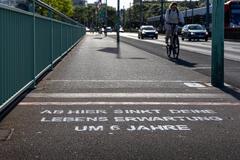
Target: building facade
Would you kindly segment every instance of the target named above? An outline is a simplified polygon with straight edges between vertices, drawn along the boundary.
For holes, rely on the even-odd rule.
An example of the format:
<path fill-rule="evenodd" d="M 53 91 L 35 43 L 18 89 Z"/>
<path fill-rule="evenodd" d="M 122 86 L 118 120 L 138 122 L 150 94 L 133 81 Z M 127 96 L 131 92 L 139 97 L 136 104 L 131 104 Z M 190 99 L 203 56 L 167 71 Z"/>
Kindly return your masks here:
<path fill-rule="evenodd" d="M 15 6 L 17 2 L 17 0 L 0 0 L 0 3 L 11 6 Z"/>
<path fill-rule="evenodd" d="M 144 2 L 156 2 L 160 0 L 158 0 L 141 0 Z M 133 0 L 133 4 L 140 4 L 140 0 Z"/>
<path fill-rule="evenodd" d="M 140 0 L 133 0 L 133 4 L 139 4 L 140 2 Z"/>
<path fill-rule="evenodd" d="M 73 0 L 73 5 L 78 6 L 76 5 L 85 6 L 87 5 L 87 0 Z"/>

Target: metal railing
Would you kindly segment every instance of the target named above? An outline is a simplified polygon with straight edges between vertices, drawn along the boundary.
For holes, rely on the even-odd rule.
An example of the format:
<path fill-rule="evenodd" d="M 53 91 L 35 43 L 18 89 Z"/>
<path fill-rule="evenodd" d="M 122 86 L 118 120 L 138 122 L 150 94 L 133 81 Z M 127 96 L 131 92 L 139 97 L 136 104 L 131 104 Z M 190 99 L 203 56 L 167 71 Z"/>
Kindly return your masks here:
<path fill-rule="evenodd" d="M 62 57 L 76 44 L 77 44 L 85 34 L 85 26 L 82 25 L 42 2 L 38 0 L 32 0 L 29 4 L 31 12 L 15 8 L 0 4 L 0 113 L 21 94 L 30 87 L 35 85 L 36 79 L 40 77 L 44 72 L 52 68 L 54 63 L 58 61 Z M 44 9 L 47 11 L 47 16 L 38 12 Z"/>

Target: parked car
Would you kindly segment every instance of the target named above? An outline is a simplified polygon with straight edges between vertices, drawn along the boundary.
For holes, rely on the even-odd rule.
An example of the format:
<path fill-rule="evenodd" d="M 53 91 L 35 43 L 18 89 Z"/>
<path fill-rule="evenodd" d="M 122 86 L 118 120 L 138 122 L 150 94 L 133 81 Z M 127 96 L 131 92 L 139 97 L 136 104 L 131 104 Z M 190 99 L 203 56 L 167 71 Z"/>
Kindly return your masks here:
<path fill-rule="evenodd" d="M 139 38 L 143 39 L 147 37 L 149 37 L 153 39 L 154 38 L 158 39 L 158 33 L 157 31 L 153 26 L 149 25 L 143 25 L 143 27 L 142 25 L 138 31 L 138 38 L 141 39 Z"/>
<path fill-rule="evenodd" d="M 185 25 L 182 29 L 182 40 L 187 39 L 190 41 L 196 39 L 198 40 L 203 39 L 203 40 L 208 41 L 208 36 L 209 36 L 207 31 L 202 25 L 198 24 L 187 24 L 189 25 Z"/>
<path fill-rule="evenodd" d="M 106 27 L 106 31 L 108 32 L 112 32 L 112 28 L 110 27 Z"/>
<path fill-rule="evenodd" d="M 121 27 L 120 26 L 119 32 L 124 32 L 124 29 Z"/>
<path fill-rule="evenodd" d="M 86 32 L 90 32 L 90 30 L 87 26 L 86 28 Z"/>

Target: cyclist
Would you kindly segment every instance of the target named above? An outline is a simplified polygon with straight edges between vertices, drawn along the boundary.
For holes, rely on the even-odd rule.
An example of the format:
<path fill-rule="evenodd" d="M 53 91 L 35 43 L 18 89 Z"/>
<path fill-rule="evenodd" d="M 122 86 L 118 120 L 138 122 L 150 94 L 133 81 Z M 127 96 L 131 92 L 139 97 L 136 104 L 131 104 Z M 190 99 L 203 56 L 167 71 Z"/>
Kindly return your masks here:
<path fill-rule="evenodd" d="M 178 10 L 177 5 L 177 3 L 176 2 L 172 2 L 169 6 L 170 7 L 166 10 L 165 19 L 165 20 L 166 38 L 165 36 L 166 40 L 166 44 L 168 45 L 168 41 L 171 36 L 172 32 L 172 25 L 176 25 L 174 31 L 174 33 L 178 34 L 177 33 L 178 29 L 177 25 L 180 24 L 184 24 L 184 19 L 182 13 Z"/>
<path fill-rule="evenodd" d="M 107 36 L 107 27 L 108 26 L 104 25 L 104 34 L 106 38 Z"/>

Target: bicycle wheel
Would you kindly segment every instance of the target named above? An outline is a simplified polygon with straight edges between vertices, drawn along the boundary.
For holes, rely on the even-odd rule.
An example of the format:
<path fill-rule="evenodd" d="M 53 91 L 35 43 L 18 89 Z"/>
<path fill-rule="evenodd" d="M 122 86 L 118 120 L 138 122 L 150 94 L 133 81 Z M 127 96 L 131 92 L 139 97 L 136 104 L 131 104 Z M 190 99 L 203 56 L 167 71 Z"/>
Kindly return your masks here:
<path fill-rule="evenodd" d="M 174 59 L 178 59 L 179 55 L 179 49 L 180 51 L 179 46 L 179 40 L 178 36 L 174 36 L 173 41 L 173 57 Z"/>
<path fill-rule="evenodd" d="M 172 58 L 171 57 L 172 48 L 171 45 L 167 45 L 166 47 L 167 51 L 167 54 L 168 58 Z"/>

